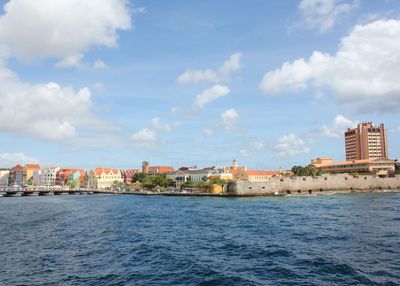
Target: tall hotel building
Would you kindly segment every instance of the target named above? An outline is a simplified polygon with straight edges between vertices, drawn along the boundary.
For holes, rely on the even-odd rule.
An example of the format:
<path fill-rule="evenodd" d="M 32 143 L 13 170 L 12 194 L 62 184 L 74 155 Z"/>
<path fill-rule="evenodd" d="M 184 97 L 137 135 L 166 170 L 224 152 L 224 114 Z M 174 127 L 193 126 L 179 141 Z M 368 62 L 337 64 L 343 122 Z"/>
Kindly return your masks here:
<path fill-rule="evenodd" d="M 378 126 L 374 126 L 371 121 L 366 123 L 360 123 L 356 128 L 352 129 L 349 128 L 345 133 L 345 138 L 346 160 L 348 161 L 369 159 L 384 158 L 388 159 L 388 153 L 386 131 L 383 123 Z"/>

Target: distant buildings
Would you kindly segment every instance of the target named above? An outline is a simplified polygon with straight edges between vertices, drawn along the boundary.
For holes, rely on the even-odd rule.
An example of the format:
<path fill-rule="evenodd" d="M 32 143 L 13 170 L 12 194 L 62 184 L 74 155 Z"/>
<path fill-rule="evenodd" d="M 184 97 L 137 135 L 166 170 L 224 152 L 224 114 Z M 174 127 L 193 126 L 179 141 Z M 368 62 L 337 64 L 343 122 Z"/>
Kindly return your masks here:
<path fill-rule="evenodd" d="M 0 186 L 7 186 L 9 182 L 9 179 L 10 169 L 2 168 L 0 168 Z"/>
<path fill-rule="evenodd" d="M 270 178 L 283 175 L 284 171 L 273 171 L 253 170 L 234 170 L 232 173 L 234 179 L 252 182 L 264 182 L 270 180 Z"/>
<path fill-rule="evenodd" d="M 61 169 L 58 167 L 51 167 L 47 168 L 41 169 L 40 178 L 40 186 L 55 186 L 56 184 L 57 172 Z"/>
<path fill-rule="evenodd" d="M 61 169 L 57 171 L 55 185 L 64 186 L 76 186 L 74 187 L 84 186 L 84 179 L 85 171 L 82 169 Z"/>
<path fill-rule="evenodd" d="M 116 169 L 108 168 L 103 168 L 100 167 L 93 169 L 89 172 L 88 177 L 87 187 L 93 189 L 106 189 L 111 188 L 111 186 L 115 183 L 121 183 L 123 182 L 123 178 L 121 173 L 120 170 Z"/>
<path fill-rule="evenodd" d="M 23 168 L 23 184 L 28 185 L 32 185 L 33 183 L 33 176 L 34 172 L 41 169 L 40 165 L 36 164 L 25 164 Z"/>
<path fill-rule="evenodd" d="M 121 170 L 121 172 L 124 182 L 128 184 L 132 183 L 133 176 L 141 171 L 139 170 L 141 169 L 130 169 L 126 170 Z"/>
<path fill-rule="evenodd" d="M 238 164 L 237 160 L 233 160 L 232 165 L 230 166 L 224 167 L 224 172 L 231 172 L 231 173 L 238 170 L 242 170 L 243 171 L 247 170 L 247 167 L 246 166 L 242 166 L 238 165 Z"/>
<path fill-rule="evenodd" d="M 395 161 L 383 158 L 375 159 L 355 160 L 351 161 L 339 162 L 333 162 L 331 158 L 316 158 L 311 161 L 311 165 L 325 172 L 333 174 L 344 173 L 370 174 L 373 174 L 382 177 L 386 177 L 395 173 Z"/>
<path fill-rule="evenodd" d="M 149 162 L 145 161 L 143 162 L 142 163 L 142 173 L 146 174 L 150 174 L 153 175 L 167 173 L 175 171 L 173 170 L 175 169 L 171 166 L 151 166 L 150 167 Z"/>
<path fill-rule="evenodd" d="M 209 179 L 231 180 L 233 179 L 232 174 L 228 172 L 224 172 L 223 170 L 218 170 L 214 168 L 194 169 L 190 168 L 180 168 L 180 170 L 167 173 L 167 178 L 171 179 L 176 182 L 180 182 L 183 183 L 188 181 L 199 182 Z"/>
<path fill-rule="evenodd" d="M 13 186 L 14 185 L 23 186 L 24 182 L 24 168 L 20 165 L 18 164 L 10 169 L 9 178 L 9 185 Z"/>
<path fill-rule="evenodd" d="M 378 126 L 374 126 L 371 121 L 365 123 L 361 123 L 355 128 L 351 129 L 349 128 L 345 133 L 345 141 L 346 161 L 383 158 L 388 158 L 388 151 L 386 131 L 383 123 Z"/>

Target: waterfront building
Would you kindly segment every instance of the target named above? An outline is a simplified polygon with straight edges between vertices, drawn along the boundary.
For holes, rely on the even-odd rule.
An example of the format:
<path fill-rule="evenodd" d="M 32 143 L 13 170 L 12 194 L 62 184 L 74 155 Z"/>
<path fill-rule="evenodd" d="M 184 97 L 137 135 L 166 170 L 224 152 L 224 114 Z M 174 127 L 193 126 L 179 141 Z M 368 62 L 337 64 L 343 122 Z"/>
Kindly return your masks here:
<path fill-rule="evenodd" d="M 123 178 L 121 172 L 117 169 L 105 168 L 97 167 L 99 168 L 92 169 L 89 174 L 88 177 L 88 184 L 87 186 L 92 189 L 106 189 L 111 188 L 111 187 L 115 182 L 119 183 L 123 183 Z"/>
<path fill-rule="evenodd" d="M 224 172 L 223 170 L 218 170 L 214 168 L 195 169 L 183 168 L 178 169 L 180 170 L 167 173 L 167 178 L 171 179 L 176 182 L 181 182 L 181 183 L 189 181 L 193 181 L 197 182 L 204 181 L 208 179 L 232 180 L 233 178 L 231 173 Z"/>
<path fill-rule="evenodd" d="M 388 158 L 388 151 L 386 131 L 383 123 L 378 126 L 374 126 L 371 121 L 365 123 L 360 123 L 357 127 L 352 129 L 348 128 L 345 134 L 345 143 L 346 161 L 383 158 Z"/>
<path fill-rule="evenodd" d="M 172 172 L 174 171 L 174 168 L 171 166 L 150 166 L 149 162 L 145 161 L 142 164 L 142 173 L 147 174 L 155 175 L 158 174 L 162 174 Z"/>
<path fill-rule="evenodd" d="M 34 172 L 41 169 L 40 165 L 36 164 L 25 164 L 23 168 L 23 183 L 27 185 L 33 185 L 33 176 Z"/>
<path fill-rule="evenodd" d="M 69 185 L 74 182 L 76 182 L 76 186 L 78 187 L 85 186 L 85 177 L 86 171 L 82 169 L 72 169 L 74 170 L 70 170 L 67 176 L 67 184 L 69 184 Z"/>
<path fill-rule="evenodd" d="M 72 184 L 74 181 L 77 186 L 83 186 L 83 176 L 85 171 L 81 169 L 61 169 L 57 171 L 55 184 L 60 186 L 64 186 Z"/>
<path fill-rule="evenodd" d="M 40 179 L 40 185 L 43 186 L 55 186 L 56 184 L 56 180 L 57 172 L 61 169 L 58 167 L 48 167 L 50 168 L 45 168 L 41 170 Z"/>
<path fill-rule="evenodd" d="M 17 165 L 13 167 L 10 169 L 9 178 L 9 185 L 13 186 L 14 185 L 23 186 L 24 182 L 24 170 L 22 166 L 18 164 Z"/>
<path fill-rule="evenodd" d="M 134 175 L 140 172 L 140 170 L 138 169 L 130 169 L 126 170 L 121 170 L 121 171 L 123 178 L 124 182 L 128 184 L 132 183 L 132 179 Z"/>
<path fill-rule="evenodd" d="M 10 169 L 4 168 L 0 168 L 0 186 L 7 186 L 9 182 L 9 179 Z"/>
<path fill-rule="evenodd" d="M 264 182 L 268 181 L 273 177 L 281 176 L 286 172 L 280 171 L 273 171 L 253 170 L 235 170 L 232 172 L 234 180 L 239 180 L 253 182 Z"/>
<path fill-rule="evenodd" d="M 335 174 L 342 173 L 365 174 L 371 174 L 376 175 L 380 177 L 387 177 L 395 174 L 395 162 L 392 160 L 383 158 L 373 159 L 357 160 L 341 162 L 335 162 L 330 158 L 316 158 L 311 161 L 311 165 L 327 173 Z"/>
<path fill-rule="evenodd" d="M 35 186 L 40 186 L 41 182 L 41 172 L 42 172 L 40 168 L 39 170 L 35 170 L 33 173 L 32 180 L 32 185 Z"/>

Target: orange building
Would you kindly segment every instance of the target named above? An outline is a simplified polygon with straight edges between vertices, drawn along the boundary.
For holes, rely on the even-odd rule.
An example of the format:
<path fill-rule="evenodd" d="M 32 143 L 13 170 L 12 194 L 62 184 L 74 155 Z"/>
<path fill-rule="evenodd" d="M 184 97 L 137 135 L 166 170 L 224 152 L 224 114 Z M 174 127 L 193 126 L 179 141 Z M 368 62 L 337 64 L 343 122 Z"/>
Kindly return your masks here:
<path fill-rule="evenodd" d="M 371 121 L 366 123 L 360 123 L 356 128 L 352 129 L 349 128 L 345 133 L 345 143 L 346 159 L 347 161 L 358 160 L 371 159 L 384 158 L 388 159 L 388 152 L 386 131 L 383 123 L 378 126 L 374 126 Z"/>

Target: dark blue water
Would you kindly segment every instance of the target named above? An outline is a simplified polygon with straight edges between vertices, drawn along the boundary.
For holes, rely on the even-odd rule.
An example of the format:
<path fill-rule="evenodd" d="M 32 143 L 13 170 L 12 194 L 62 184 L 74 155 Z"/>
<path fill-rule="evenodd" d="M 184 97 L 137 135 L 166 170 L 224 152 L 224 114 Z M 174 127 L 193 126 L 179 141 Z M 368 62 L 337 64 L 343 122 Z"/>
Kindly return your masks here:
<path fill-rule="evenodd" d="M 73 196 L 0 198 L 0 285 L 278 285 L 400 285 L 400 194 L 381 193 L 308 197 L 251 198 L 157 197 L 127 196 Z"/>

